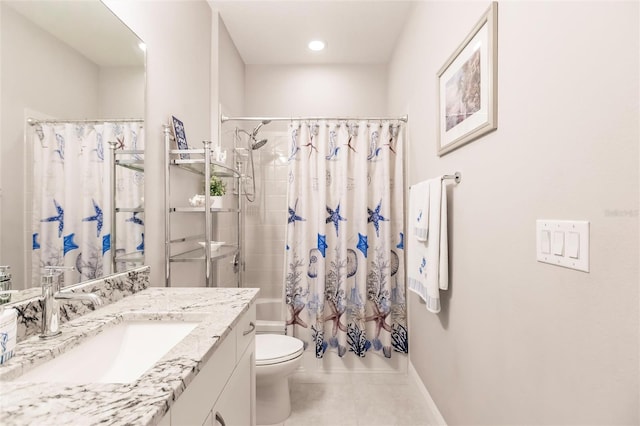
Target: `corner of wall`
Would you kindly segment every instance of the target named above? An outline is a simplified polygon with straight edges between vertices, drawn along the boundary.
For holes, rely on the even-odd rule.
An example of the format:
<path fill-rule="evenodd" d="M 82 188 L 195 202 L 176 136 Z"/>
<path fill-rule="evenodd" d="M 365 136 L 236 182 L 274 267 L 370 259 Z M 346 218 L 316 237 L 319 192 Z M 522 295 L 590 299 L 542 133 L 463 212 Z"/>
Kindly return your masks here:
<path fill-rule="evenodd" d="M 428 424 L 446 426 L 447 424 L 444 418 L 440 412 L 437 406 L 416 370 L 413 364 L 409 358 L 408 369 L 408 375 L 415 383 L 424 399 L 432 421 Z"/>

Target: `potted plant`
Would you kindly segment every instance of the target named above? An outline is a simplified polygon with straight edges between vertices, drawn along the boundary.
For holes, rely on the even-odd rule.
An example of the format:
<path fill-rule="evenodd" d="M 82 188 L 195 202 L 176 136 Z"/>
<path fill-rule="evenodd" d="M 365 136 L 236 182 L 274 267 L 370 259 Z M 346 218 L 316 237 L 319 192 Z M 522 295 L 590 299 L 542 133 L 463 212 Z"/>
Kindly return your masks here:
<path fill-rule="evenodd" d="M 212 175 L 209 184 L 209 188 L 211 199 L 212 197 L 211 206 L 213 208 L 222 208 L 222 197 L 226 192 L 226 185 L 224 181 L 218 176 Z"/>

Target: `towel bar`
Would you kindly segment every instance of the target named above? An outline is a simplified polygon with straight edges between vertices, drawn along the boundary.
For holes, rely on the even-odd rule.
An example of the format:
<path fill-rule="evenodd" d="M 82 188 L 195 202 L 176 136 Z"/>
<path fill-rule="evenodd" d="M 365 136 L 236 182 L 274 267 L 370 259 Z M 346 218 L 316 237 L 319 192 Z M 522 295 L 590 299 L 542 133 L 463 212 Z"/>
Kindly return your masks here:
<path fill-rule="evenodd" d="M 441 178 L 441 180 L 448 179 L 454 179 L 455 183 L 457 184 L 461 182 L 461 174 L 460 172 L 456 172 L 452 175 L 443 175 Z M 411 188 L 412 184 L 408 187 Z"/>
<path fill-rule="evenodd" d="M 442 179 L 454 179 L 456 183 L 460 183 L 461 181 L 461 173 L 456 171 L 454 175 L 444 175 L 443 174 Z"/>

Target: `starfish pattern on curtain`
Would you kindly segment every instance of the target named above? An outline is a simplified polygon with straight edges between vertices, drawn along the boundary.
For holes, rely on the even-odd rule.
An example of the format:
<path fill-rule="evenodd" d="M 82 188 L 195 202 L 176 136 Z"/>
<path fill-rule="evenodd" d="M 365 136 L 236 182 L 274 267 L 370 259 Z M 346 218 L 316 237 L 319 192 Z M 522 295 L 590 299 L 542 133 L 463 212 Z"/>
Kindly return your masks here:
<path fill-rule="evenodd" d="M 322 358 L 327 351 L 333 351 L 341 357 L 351 353 L 362 358 L 368 353 L 376 353 L 390 359 L 393 352 L 408 353 L 408 341 L 403 256 L 404 244 L 403 215 L 403 133 L 397 123 L 317 121 L 291 123 L 289 130 L 290 139 L 288 205 L 285 288 L 288 311 L 287 325 L 293 327 L 293 335 L 304 341 L 307 349 L 314 351 L 317 358 Z"/>

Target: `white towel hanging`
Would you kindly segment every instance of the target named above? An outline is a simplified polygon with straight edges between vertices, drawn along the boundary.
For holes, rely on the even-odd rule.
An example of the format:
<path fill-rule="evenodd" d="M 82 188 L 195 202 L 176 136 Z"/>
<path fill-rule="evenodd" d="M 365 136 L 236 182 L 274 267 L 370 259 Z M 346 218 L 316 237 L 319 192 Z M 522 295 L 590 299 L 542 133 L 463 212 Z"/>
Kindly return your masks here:
<path fill-rule="evenodd" d="M 412 199 L 412 207 L 410 208 L 413 233 L 419 241 L 426 241 L 428 236 L 429 216 L 429 185 L 427 181 L 423 181 L 411 187 Z"/>
<path fill-rule="evenodd" d="M 408 243 L 408 279 L 409 289 L 419 295 L 425 301 L 428 311 L 436 313 L 440 311 L 440 298 L 439 291 L 448 289 L 448 249 L 446 184 L 440 175 L 436 178 L 428 180 L 429 209 L 428 216 L 428 235 L 426 241 L 419 240 L 417 235 L 411 235 Z M 413 186 L 410 192 L 410 213 L 416 209 L 416 202 L 420 202 L 420 196 L 418 192 L 413 192 Z"/>

